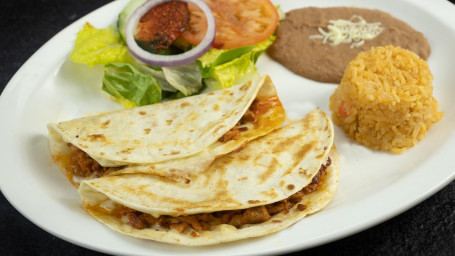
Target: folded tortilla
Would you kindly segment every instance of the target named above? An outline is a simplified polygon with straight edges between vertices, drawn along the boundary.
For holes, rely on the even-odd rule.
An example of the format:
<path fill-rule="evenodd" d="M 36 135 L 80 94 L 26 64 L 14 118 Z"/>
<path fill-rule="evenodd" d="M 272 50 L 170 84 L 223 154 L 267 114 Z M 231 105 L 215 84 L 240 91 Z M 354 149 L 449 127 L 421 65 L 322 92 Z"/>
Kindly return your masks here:
<path fill-rule="evenodd" d="M 122 173 L 145 173 L 177 179 L 182 177 L 188 180 L 209 165 L 218 157 L 238 149 L 251 140 L 264 135 L 280 127 L 285 120 L 285 112 L 270 77 L 265 76 L 256 81 L 218 91 L 137 108 L 112 112 L 48 125 L 51 153 L 54 160 L 73 185 L 78 186 L 81 180 Z"/>
<path fill-rule="evenodd" d="M 127 235 L 169 243 L 192 246 L 207 245 L 265 235 L 284 229 L 302 218 L 323 208 L 333 196 L 337 183 L 338 172 L 337 155 L 333 142 L 334 133 L 331 121 L 327 115 L 318 109 L 309 114 L 302 120 L 294 122 L 248 143 L 243 150 L 226 155 L 217 159 L 189 183 L 179 182 L 148 174 L 127 174 L 83 181 L 78 190 L 85 210 L 96 219 L 112 229 Z"/>

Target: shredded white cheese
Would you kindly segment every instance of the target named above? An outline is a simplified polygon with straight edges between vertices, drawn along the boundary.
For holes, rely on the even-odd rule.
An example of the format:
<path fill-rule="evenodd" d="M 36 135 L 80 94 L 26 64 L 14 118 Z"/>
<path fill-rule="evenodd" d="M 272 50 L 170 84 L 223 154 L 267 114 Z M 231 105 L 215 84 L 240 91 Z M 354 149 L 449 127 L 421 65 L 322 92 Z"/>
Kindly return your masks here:
<path fill-rule="evenodd" d="M 357 15 L 353 15 L 349 20 L 337 19 L 339 20 L 329 20 L 329 25 L 327 26 L 328 32 L 324 31 L 322 28 L 318 28 L 319 33 L 321 34 L 311 35 L 309 39 L 322 39 L 324 45 L 328 40 L 332 46 L 335 46 L 342 43 L 352 43 L 350 48 L 358 47 L 364 44 L 365 40 L 369 40 L 374 38 L 378 36 L 383 30 L 380 22 L 372 23 L 367 23 L 362 17 Z"/>
<path fill-rule="evenodd" d="M 75 183 L 79 184 L 83 181 L 85 180 L 92 179 L 96 178 L 96 176 L 93 172 L 92 175 L 88 177 L 79 177 L 75 175 L 72 176 L 72 181 Z"/>
<path fill-rule="evenodd" d="M 104 209 L 109 211 L 113 211 L 116 207 L 116 203 L 114 201 L 110 200 L 105 200 L 107 201 L 101 202 L 99 206 Z"/>

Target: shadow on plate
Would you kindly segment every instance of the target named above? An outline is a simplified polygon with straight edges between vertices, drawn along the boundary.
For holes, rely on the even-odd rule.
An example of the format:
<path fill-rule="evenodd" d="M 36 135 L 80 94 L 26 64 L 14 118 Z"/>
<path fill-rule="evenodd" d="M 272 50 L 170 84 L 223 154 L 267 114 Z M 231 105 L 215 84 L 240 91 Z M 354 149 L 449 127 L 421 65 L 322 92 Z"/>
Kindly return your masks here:
<path fill-rule="evenodd" d="M 76 88 L 81 93 L 85 95 L 89 95 L 99 93 L 102 84 L 103 72 L 103 66 L 98 66 L 90 67 L 84 64 L 75 63 L 68 59 L 61 65 L 57 75 L 57 79 L 59 86 L 63 86 L 71 88 Z"/>
<path fill-rule="evenodd" d="M 71 184 L 53 161 L 51 156 L 50 149 L 49 140 L 47 136 L 39 134 L 35 134 L 37 135 L 32 135 L 27 139 L 25 144 L 28 162 L 28 166 L 30 166 L 30 172 L 33 176 L 33 178 L 43 186 L 56 192 L 59 191 L 73 190 L 76 191 Z"/>

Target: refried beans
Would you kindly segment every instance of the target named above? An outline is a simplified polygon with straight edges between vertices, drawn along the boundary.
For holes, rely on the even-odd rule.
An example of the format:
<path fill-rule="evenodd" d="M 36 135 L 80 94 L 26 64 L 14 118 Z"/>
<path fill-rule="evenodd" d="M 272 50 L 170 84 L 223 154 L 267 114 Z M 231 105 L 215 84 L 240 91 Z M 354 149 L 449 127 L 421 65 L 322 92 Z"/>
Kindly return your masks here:
<path fill-rule="evenodd" d="M 400 47 L 414 52 L 426 61 L 431 51 L 429 43 L 422 33 L 415 30 L 410 26 L 404 22 L 393 17 L 384 11 L 356 8 L 341 7 L 321 8 L 309 7 L 307 8 L 297 9 L 286 13 L 286 18 L 282 21 L 277 29 L 277 39 L 267 52 L 272 58 L 295 73 L 302 76 L 319 82 L 338 83 L 340 82 L 347 64 L 359 53 L 370 49 L 371 47 L 391 45 Z M 310 36 L 320 34 L 317 28 L 321 28 L 326 32 L 329 20 L 335 20 L 339 19 L 348 20 L 355 15 L 360 16 L 369 23 L 373 23 L 380 22 L 383 29 L 382 33 L 370 40 L 365 40 L 364 44 L 358 47 L 351 48 L 351 43 L 342 43 L 332 47 L 329 42 L 323 43 L 322 39 L 310 39 Z"/>

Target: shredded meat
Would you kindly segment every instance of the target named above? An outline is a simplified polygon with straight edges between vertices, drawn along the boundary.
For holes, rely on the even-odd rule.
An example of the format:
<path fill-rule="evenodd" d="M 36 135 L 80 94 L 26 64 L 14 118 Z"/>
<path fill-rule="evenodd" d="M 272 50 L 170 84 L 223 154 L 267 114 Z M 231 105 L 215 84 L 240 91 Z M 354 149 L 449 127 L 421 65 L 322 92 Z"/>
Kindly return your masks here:
<path fill-rule="evenodd" d="M 232 210 L 190 215 L 186 216 L 172 217 L 163 215 L 158 218 L 152 216 L 123 206 L 117 213 L 118 217 L 128 216 L 128 224 L 134 228 L 141 229 L 149 227 L 156 224 L 163 228 L 171 228 L 176 230 L 181 233 L 185 232 L 192 227 L 191 236 L 199 236 L 194 231 L 199 231 L 210 230 L 211 226 L 219 224 L 229 224 L 238 228 L 246 224 L 255 224 L 265 222 L 275 215 L 281 213 L 287 214 L 289 210 L 296 205 L 297 210 L 301 211 L 305 210 L 307 206 L 299 203 L 305 194 L 311 193 L 317 189 L 323 175 L 326 175 L 326 168 L 331 165 L 331 160 L 329 156 L 326 163 L 321 166 L 318 172 L 313 178 L 310 184 L 289 197 L 283 200 L 267 205 L 254 207 L 241 210 Z"/>
<path fill-rule="evenodd" d="M 170 227 L 172 229 L 174 229 L 181 233 L 183 233 L 189 226 L 189 224 L 185 222 L 178 222 L 180 223 L 171 224 Z"/>
<path fill-rule="evenodd" d="M 148 228 L 149 226 L 149 224 L 143 217 L 144 214 L 140 213 L 135 213 L 131 212 L 126 215 L 128 218 L 128 224 L 137 229 L 141 229 Z"/>
<path fill-rule="evenodd" d="M 177 220 L 179 220 L 186 223 L 190 224 L 193 229 L 197 231 L 202 231 L 203 229 L 203 228 L 197 217 L 195 215 L 192 215 L 188 216 L 183 216 L 177 217 Z"/>
<path fill-rule="evenodd" d="M 266 221 L 271 218 L 265 206 L 259 206 L 255 207 L 246 209 L 244 213 L 243 214 L 243 219 L 244 223 L 252 224 L 261 223 Z"/>
<path fill-rule="evenodd" d="M 257 123 L 257 118 L 254 113 L 253 111 L 249 110 L 247 110 L 242 117 L 240 121 L 242 124 L 250 122 L 251 123 Z"/>
<path fill-rule="evenodd" d="M 222 142 L 226 142 L 231 140 L 235 140 L 239 138 L 240 136 L 240 130 L 236 127 L 238 126 L 234 126 L 234 127 L 223 135 L 218 141 Z"/>
<path fill-rule="evenodd" d="M 133 228 L 140 229 L 148 228 L 150 226 L 148 222 L 144 219 L 147 218 L 148 214 L 142 213 L 133 209 L 125 207 L 124 207 L 120 209 L 120 210 L 116 215 L 118 216 L 116 217 L 121 217 L 126 216 L 128 221 L 128 224 L 132 226 Z"/>
<path fill-rule="evenodd" d="M 96 161 L 83 151 L 80 149 L 71 144 L 68 144 L 72 152 L 70 165 L 73 170 L 74 175 L 78 176 L 79 177 L 88 177 L 95 173 L 99 174 L 100 176 L 104 175 L 105 168 L 103 167 Z"/>
<path fill-rule="evenodd" d="M 222 211 L 213 213 L 214 217 L 219 219 L 220 223 L 223 224 L 228 224 L 235 214 L 240 213 L 240 211 L 238 210 L 236 211 Z"/>
<path fill-rule="evenodd" d="M 276 97 L 275 97 L 270 100 L 264 101 L 260 101 L 256 99 L 253 102 L 253 103 L 249 109 L 255 114 L 261 114 L 267 112 L 268 110 L 269 109 L 276 105 L 277 99 Z"/>
<path fill-rule="evenodd" d="M 268 100 L 263 100 L 255 99 L 252 103 L 248 110 L 245 113 L 241 119 L 241 123 L 245 123 L 249 122 L 253 123 L 257 123 L 258 119 L 258 115 L 259 116 L 267 112 L 267 111 L 275 106 L 281 102 L 279 100 L 277 96 L 266 99 Z"/>
<path fill-rule="evenodd" d="M 328 157 L 326 164 L 321 165 L 320 169 L 317 174 L 313 177 L 312 182 L 303 189 L 304 192 L 306 193 L 310 193 L 316 190 L 317 190 L 319 183 L 320 180 L 323 175 L 326 175 L 327 172 L 326 171 L 327 167 L 331 165 L 331 159 L 332 158 Z"/>
<path fill-rule="evenodd" d="M 228 223 L 230 225 L 234 226 L 238 228 L 242 226 L 244 224 L 243 219 L 243 215 L 241 214 L 236 214 L 232 216 Z"/>
<path fill-rule="evenodd" d="M 305 188 L 301 190 L 290 196 L 288 199 L 289 202 L 294 205 L 294 204 L 299 202 L 303 197 L 305 194 L 304 189 L 305 191 Z"/>
<path fill-rule="evenodd" d="M 269 214 L 272 215 L 272 216 L 284 211 L 288 211 L 290 207 L 291 204 L 289 203 L 287 199 L 280 201 L 264 206 L 266 207 Z"/>
<path fill-rule="evenodd" d="M 297 208 L 299 211 L 303 211 L 303 210 L 307 209 L 307 206 L 302 204 L 298 204 L 297 207 Z"/>
<path fill-rule="evenodd" d="M 86 153 L 72 144 L 68 143 L 68 146 L 72 152 L 70 160 L 70 166 L 72 170 L 74 175 L 80 177 L 84 178 L 92 176 L 94 173 L 97 178 L 101 177 L 114 170 L 119 169 L 116 167 L 104 167 L 100 165 L 97 161 L 92 158 Z"/>
<path fill-rule="evenodd" d="M 257 99 L 253 100 L 253 101 L 249 108 L 244 114 L 238 123 L 230 130 L 223 135 L 218 141 L 225 142 L 238 139 L 240 137 L 240 133 L 248 130 L 248 127 L 238 127 L 247 123 L 251 123 L 255 124 L 258 122 L 259 116 L 267 112 L 271 108 L 279 103 L 278 97 L 273 97 L 266 100 L 261 100 Z"/>

